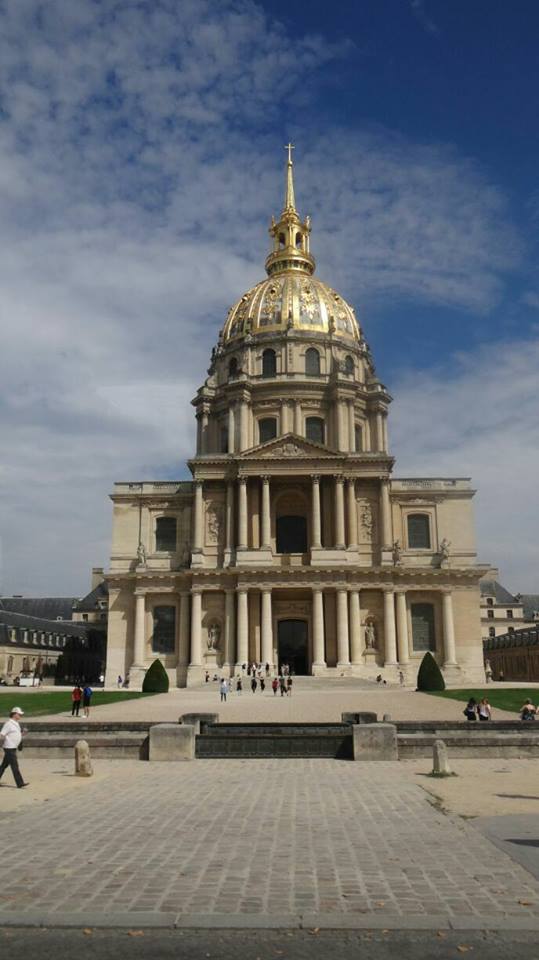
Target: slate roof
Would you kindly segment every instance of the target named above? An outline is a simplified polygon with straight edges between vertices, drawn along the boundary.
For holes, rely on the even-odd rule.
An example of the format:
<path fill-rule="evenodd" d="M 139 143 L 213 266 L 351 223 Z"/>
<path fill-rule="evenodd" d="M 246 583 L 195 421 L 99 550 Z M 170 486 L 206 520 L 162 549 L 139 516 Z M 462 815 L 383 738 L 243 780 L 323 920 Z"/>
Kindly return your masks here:
<path fill-rule="evenodd" d="M 86 637 L 89 628 L 93 627 L 94 625 L 83 623 L 76 623 L 70 620 L 66 621 L 48 620 L 48 619 L 32 617 L 22 613 L 17 613 L 0 609 L 0 624 L 10 627 L 14 627 L 51 633 L 66 636 L 71 636 Z"/>
<path fill-rule="evenodd" d="M 50 621 L 55 621 L 59 618 L 64 621 L 69 621 L 72 617 L 73 604 L 77 602 L 78 598 L 52 598 L 0 597 L 0 611 L 4 610 Z"/>
<path fill-rule="evenodd" d="M 520 594 L 520 601 L 523 605 L 524 611 L 524 617 L 526 620 L 533 621 L 534 617 L 534 611 L 539 611 L 539 594 L 530 595 Z"/>
<path fill-rule="evenodd" d="M 481 595 L 494 597 L 496 602 L 505 605 L 519 605 L 519 601 L 496 580 L 480 580 L 480 587 Z"/>
<path fill-rule="evenodd" d="M 539 625 L 531 627 L 513 631 L 514 632 L 494 637 L 484 638 L 483 645 L 484 650 L 491 650 L 505 648 L 526 647 L 539 644 Z"/>
<path fill-rule="evenodd" d="M 93 612 L 99 608 L 99 601 L 108 601 L 108 585 L 106 582 L 102 581 L 88 594 L 80 600 L 74 602 L 74 608 L 77 612 L 84 611 Z"/>

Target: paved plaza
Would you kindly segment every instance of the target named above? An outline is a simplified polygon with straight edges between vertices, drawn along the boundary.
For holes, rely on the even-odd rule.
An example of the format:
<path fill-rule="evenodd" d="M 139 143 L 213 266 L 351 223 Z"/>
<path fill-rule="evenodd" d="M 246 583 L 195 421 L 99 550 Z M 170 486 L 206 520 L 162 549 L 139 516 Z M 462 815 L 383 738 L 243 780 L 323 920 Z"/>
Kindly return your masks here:
<path fill-rule="evenodd" d="M 11 840 L 3 845 L 2 876 L 11 880 L 2 884 L 0 915 L 4 922 L 83 923 L 168 924 L 243 924 L 263 922 L 281 926 L 339 924 L 374 926 L 470 924 L 539 924 L 539 882 L 462 818 L 443 811 L 440 804 L 412 780 L 410 763 L 357 763 L 299 760 L 201 760 L 188 763 L 96 762 L 97 778 L 85 781 L 69 776 L 72 765 L 52 760 L 46 765 L 66 786 L 44 802 L 30 801 L 32 786 L 25 792 L 22 807 L 7 806 L 2 817 L 4 833 Z M 27 761 L 26 774 L 33 777 L 47 762 Z M 22 793 L 6 786 L 0 790 L 0 811 L 4 800 Z"/>

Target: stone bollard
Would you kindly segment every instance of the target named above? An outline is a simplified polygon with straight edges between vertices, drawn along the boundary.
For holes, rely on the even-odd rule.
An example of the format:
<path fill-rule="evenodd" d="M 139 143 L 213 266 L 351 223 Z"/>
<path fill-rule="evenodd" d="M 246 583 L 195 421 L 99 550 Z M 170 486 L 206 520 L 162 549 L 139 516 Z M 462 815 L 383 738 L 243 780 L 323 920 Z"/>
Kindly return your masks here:
<path fill-rule="evenodd" d="M 387 713 L 383 715 L 383 722 L 386 723 L 390 723 L 391 721 L 391 715 Z"/>
<path fill-rule="evenodd" d="M 93 768 L 91 763 L 90 750 L 88 742 L 84 740 L 78 740 L 75 745 L 75 775 L 82 777 L 89 777 L 93 775 Z"/>
<path fill-rule="evenodd" d="M 354 760 L 378 760 L 382 761 L 391 760 L 398 760 L 397 730 L 395 724 L 381 723 L 374 724 L 357 724 L 352 727 L 353 739 L 353 754 Z"/>
<path fill-rule="evenodd" d="M 442 740 L 436 739 L 433 745 L 433 769 L 431 775 L 434 777 L 446 777 L 454 775 L 449 766 L 446 743 Z"/>
<path fill-rule="evenodd" d="M 219 713 L 188 713 L 180 716 L 178 722 L 184 725 L 188 724 L 194 726 L 197 735 L 204 731 L 200 728 L 207 724 L 219 723 Z"/>
<path fill-rule="evenodd" d="M 157 724 L 149 728 L 149 761 L 182 761 L 195 759 L 195 739 L 196 733 L 194 725 L 180 724 Z"/>

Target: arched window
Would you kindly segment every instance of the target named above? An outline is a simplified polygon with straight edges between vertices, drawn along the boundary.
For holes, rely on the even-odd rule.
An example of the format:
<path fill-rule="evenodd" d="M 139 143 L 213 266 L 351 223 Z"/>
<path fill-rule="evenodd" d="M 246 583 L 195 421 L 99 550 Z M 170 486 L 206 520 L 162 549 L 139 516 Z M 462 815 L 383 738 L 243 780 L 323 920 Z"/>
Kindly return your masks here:
<path fill-rule="evenodd" d="M 279 246 L 280 248 L 284 248 L 285 246 L 285 236 L 282 232 L 280 235 L 279 233 Z"/>
<path fill-rule="evenodd" d="M 296 245 L 297 248 L 301 248 L 303 239 L 302 234 L 298 232 L 296 235 L 295 241 Z"/>
<path fill-rule="evenodd" d="M 228 365 L 228 374 L 229 378 L 232 378 L 238 375 L 238 361 L 236 357 L 232 357 Z"/>
<path fill-rule="evenodd" d="M 320 356 L 318 351 L 314 348 L 308 348 L 305 354 L 305 372 L 307 376 L 320 376 Z"/>
<path fill-rule="evenodd" d="M 155 531 L 156 547 L 156 552 L 171 552 L 176 550 L 177 530 L 177 522 L 175 517 L 166 516 L 157 518 Z"/>
<path fill-rule="evenodd" d="M 259 421 L 259 442 L 263 443 L 273 439 L 277 436 L 277 420 L 274 418 L 264 418 Z"/>
<path fill-rule="evenodd" d="M 413 647 L 414 651 L 421 652 L 429 651 L 433 652 L 436 650 L 434 605 L 427 603 L 418 603 L 416 604 L 411 604 L 411 612 Z"/>
<path fill-rule="evenodd" d="M 262 358 L 262 376 L 265 378 L 271 378 L 276 376 L 276 352 L 272 349 L 267 349 L 263 351 Z"/>
<path fill-rule="evenodd" d="M 345 373 L 348 375 L 354 375 L 354 363 L 353 359 L 351 355 L 347 355 L 344 362 L 345 366 Z"/>
<path fill-rule="evenodd" d="M 407 521 L 408 533 L 408 547 L 411 549 L 430 549 L 431 545 L 429 516 L 426 514 L 410 514 Z"/>
<path fill-rule="evenodd" d="M 314 442 L 323 444 L 325 442 L 324 437 L 324 420 L 317 417 L 306 417 L 306 438 Z"/>
<path fill-rule="evenodd" d="M 155 606 L 153 612 L 153 621 L 152 652 L 157 653 L 168 654 L 174 652 L 175 646 L 175 629 L 176 611 L 174 606 Z"/>
<path fill-rule="evenodd" d="M 362 427 L 358 424 L 356 424 L 354 429 L 355 437 L 355 452 L 362 452 L 363 448 L 363 434 Z"/>

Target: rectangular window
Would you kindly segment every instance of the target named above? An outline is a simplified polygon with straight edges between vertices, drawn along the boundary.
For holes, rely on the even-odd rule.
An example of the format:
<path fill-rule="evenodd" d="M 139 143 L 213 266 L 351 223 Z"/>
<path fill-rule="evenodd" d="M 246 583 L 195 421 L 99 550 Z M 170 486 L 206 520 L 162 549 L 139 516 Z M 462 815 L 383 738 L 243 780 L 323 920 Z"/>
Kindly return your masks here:
<path fill-rule="evenodd" d="M 508 633 L 511 634 L 515 633 L 515 628 L 511 626 L 508 629 Z"/>
<path fill-rule="evenodd" d="M 408 547 L 411 549 L 430 549 L 431 544 L 430 537 L 430 526 L 428 514 L 410 514 L 407 519 L 408 541 Z"/>
<path fill-rule="evenodd" d="M 174 652 L 175 646 L 175 630 L 176 608 L 173 606 L 156 606 L 153 611 L 154 625 L 152 640 L 152 651 L 156 653 L 169 654 Z"/>
<path fill-rule="evenodd" d="M 508 610 L 506 612 L 508 620 L 509 619 L 513 619 L 513 610 Z"/>
<path fill-rule="evenodd" d="M 411 604 L 412 634 L 414 651 L 421 652 L 429 651 L 433 652 L 436 650 L 435 631 L 434 608 L 432 604 L 426 603 Z"/>
<path fill-rule="evenodd" d="M 487 612 L 487 618 L 492 619 L 494 618 L 494 610 L 490 609 L 488 609 Z"/>
<path fill-rule="evenodd" d="M 228 426 L 220 426 L 220 453 L 229 453 L 228 444 Z"/>
<path fill-rule="evenodd" d="M 176 550 L 177 530 L 177 522 L 175 517 L 158 517 L 156 520 L 156 552 L 172 552 Z"/>

